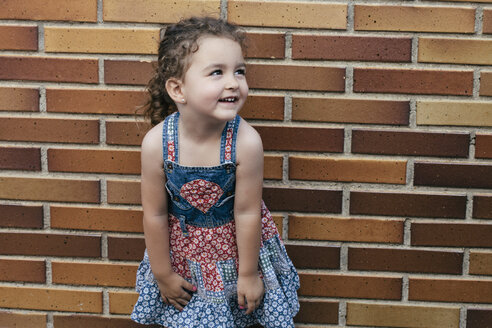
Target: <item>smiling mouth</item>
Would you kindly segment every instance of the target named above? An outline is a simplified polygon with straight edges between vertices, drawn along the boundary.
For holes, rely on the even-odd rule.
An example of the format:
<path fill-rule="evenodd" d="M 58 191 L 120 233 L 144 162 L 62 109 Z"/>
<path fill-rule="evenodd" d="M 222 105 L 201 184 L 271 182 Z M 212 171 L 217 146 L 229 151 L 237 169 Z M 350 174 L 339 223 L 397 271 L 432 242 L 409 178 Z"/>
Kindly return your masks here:
<path fill-rule="evenodd" d="M 235 102 L 240 98 L 236 97 L 227 97 L 219 99 L 219 102 L 228 103 L 233 103 Z"/>

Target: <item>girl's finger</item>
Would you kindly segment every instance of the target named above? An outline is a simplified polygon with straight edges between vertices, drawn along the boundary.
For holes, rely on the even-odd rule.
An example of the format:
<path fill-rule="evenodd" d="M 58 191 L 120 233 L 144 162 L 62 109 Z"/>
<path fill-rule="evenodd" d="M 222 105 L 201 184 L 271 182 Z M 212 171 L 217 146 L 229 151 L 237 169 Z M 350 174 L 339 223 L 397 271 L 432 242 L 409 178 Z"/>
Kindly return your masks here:
<path fill-rule="evenodd" d="M 181 287 L 187 290 L 194 292 L 198 289 L 197 288 L 187 281 L 183 279 L 183 283 L 182 283 Z"/>
<path fill-rule="evenodd" d="M 238 302 L 240 309 L 244 309 L 246 307 L 246 303 L 245 296 L 242 294 L 238 293 Z"/>
<path fill-rule="evenodd" d="M 166 296 L 165 296 L 161 294 L 161 298 L 162 298 L 164 304 L 169 305 L 169 301 Z"/>
<path fill-rule="evenodd" d="M 169 300 L 170 304 L 176 308 L 177 310 L 181 311 L 183 310 L 183 306 L 177 302 L 173 299 Z"/>

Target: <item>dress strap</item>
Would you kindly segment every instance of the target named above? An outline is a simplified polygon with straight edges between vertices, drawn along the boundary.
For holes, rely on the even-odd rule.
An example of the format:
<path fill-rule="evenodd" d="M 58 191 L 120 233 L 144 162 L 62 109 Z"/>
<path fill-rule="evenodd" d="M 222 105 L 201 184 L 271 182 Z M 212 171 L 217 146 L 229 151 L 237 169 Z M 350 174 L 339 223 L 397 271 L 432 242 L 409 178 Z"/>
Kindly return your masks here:
<path fill-rule="evenodd" d="M 236 145 L 237 133 L 239 125 L 241 119 L 238 114 L 234 119 L 228 122 L 227 123 L 222 134 L 221 141 L 221 164 L 228 163 L 236 163 Z"/>
<path fill-rule="evenodd" d="M 163 132 L 162 136 L 163 140 L 163 154 L 164 160 L 168 160 L 176 162 L 178 157 L 178 144 L 177 131 L 178 117 L 179 113 L 176 112 L 166 117 L 163 126 Z"/>

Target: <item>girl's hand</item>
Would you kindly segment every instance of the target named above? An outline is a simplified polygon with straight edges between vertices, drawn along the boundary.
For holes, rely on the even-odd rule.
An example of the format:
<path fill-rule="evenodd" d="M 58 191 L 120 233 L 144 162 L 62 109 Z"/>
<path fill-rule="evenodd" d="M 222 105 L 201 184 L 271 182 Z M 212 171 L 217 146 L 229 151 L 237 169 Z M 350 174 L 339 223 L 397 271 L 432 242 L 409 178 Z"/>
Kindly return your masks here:
<path fill-rule="evenodd" d="M 162 299 L 165 304 L 173 306 L 180 311 L 187 305 L 191 298 L 190 293 L 186 291 L 195 292 L 197 288 L 191 284 L 175 272 L 172 273 L 164 277 L 157 280 L 158 285 L 160 290 Z"/>
<path fill-rule="evenodd" d="M 237 290 L 238 294 L 238 302 L 241 309 L 243 309 L 247 307 L 246 314 L 251 314 L 260 304 L 262 300 L 264 293 L 264 287 L 263 282 L 260 277 L 258 273 L 255 273 L 251 275 L 239 275 L 238 280 Z"/>

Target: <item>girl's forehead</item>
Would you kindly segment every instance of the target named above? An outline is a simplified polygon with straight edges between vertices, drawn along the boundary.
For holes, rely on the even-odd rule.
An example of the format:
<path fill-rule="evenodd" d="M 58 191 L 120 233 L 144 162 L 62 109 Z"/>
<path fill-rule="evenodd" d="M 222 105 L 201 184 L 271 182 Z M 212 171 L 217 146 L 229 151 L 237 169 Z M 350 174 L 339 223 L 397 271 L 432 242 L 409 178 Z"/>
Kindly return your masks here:
<path fill-rule="evenodd" d="M 242 56 L 242 51 L 241 47 L 239 43 L 229 38 L 224 37 L 212 36 L 204 36 L 197 41 L 197 45 L 198 47 L 197 51 L 193 53 L 193 57 L 197 55 L 202 57 L 207 56 L 225 56 L 238 55 Z"/>

